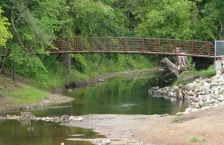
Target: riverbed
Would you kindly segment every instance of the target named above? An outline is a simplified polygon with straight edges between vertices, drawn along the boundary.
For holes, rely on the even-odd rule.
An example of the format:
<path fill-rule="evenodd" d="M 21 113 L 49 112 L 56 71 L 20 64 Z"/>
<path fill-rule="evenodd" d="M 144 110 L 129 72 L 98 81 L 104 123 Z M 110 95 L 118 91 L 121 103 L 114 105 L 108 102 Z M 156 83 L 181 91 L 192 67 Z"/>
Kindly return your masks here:
<path fill-rule="evenodd" d="M 115 117 L 115 120 L 121 118 L 125 118 L 127 119 L 120 122 L 127 122 L 127 120 L 144 120 L 146 121 L 153 118 L 157 118 L 160 116 L 154 114 L 167 114 L 172 115 L 184 110 L 188 106 L 184 102 L 174 101 L 160 97 L 153 97 L 148 94 L 148 89 L 154 86 L 164 87 L 165 86 L 171 85 L 175 78 L 169 76 L 165 77 L 161 77 L 154 73 L 149 73 L 142 75 L 126 75 L 126 76 L 109 79 L 105 82 L 100 84 L 83 88 L 77 88 L 71 91 L 67 91 L 61 92 L 65 95 L 72 97 L 74 100 L 70 102 L 55 105 L 42 109 L 34 110 L 30 111 L 36 116 L 42 117 L 51 116 L 73 115 L 77 116 L 79 115 L 84 116 L 84 121 L 90 121 L 95 117 L 87 119 L 90 115 L 108 114 L 109 118 L 105 116 L 97 119 L 100 120 L 104 120 L 107 124 L 113 122 L 113 115 L 117 114 L 121 117 Z M 109 129 L 105 131 L 99 130 L 100 134 L 97 133 L 97 128 L 93 131 L 89 125 L 82 125 L 74 127 L 69 126 L 62 126 L 54 123 L 42 121 L 32 122 L 29 124 L 23 124 L 15 120 L 1 120 L 0 123 L 1 128 L 0 133 L 0 139 L 4 145 L 8 145 L 17 144 L 17 145 L 42 144 L 50 145 L 53 144 L 59 144 L 63 141 L 66 145 L 73 144 L 93 144 L 86 139 L 95 138 L 107 138 L 103 134 L 108 135 Z M 72 136 L 76 138 L 80 138 L 88 141 L 73 140 L 69 140 Z M 19 115 L 21 111 L 16 111 L 8 114 L 14 114 Z M 132 116 L 132 119 L 128 119 L 128 116 Z M 11 130 L 6 135 L 7 130 Z M 111 119 L 109 123 L 107 119 Z M 112 131 L 111 134 L 115 134 Z"/>

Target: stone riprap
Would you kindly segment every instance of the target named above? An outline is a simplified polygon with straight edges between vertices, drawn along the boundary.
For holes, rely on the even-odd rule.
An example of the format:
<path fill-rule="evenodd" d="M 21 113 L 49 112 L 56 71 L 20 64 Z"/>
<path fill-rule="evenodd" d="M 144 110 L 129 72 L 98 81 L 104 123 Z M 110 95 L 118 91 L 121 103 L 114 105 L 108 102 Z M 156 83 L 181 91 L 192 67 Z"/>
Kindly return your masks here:
<path fill-rule="evenodd" d="M 172 87 L 163 87 L 165 88 L 153 87 L 147 91 L 149 92 L 148 93 L 154 97 L 160 97 L 169 98 L 173 100 L 185 100 L 189 102 L 189 108 L 186 109 L 185 112 L 178 112 L 177 115 L 182 115 L 182 114 L 186 115 L 192 112 L 198 111 L 199 110 L 206 109 L 211 107 L 215 107 L 220 105 L 224 105 L 224 75 L 219 75 L 221 76 L 215 76 L 211 78 L 201 79 L 202 78 L 197 79 L 191 83 L 185 85 L 181 85 Z"/>
<path fill-rule="evenodd" d="M 71 123 L 77 121 L 83 121 L 84 118 L 80 116 L 74 116 L 64 115 L 60 117 L 37 117 L 31 114 L 31 112 L 21 112 L 21 115 L 19 116 L 14 115 L 12 116 L 8 115 L 4 116 L 1 116 L 0 119 L 15 119 L 21 122 L 24 122 L 24 124 L 30 124 L 31 119 L 32 120 L 36 120 L 36 121 L 40 120 L 45 121 L 50 121 L 56 123 Z"/>

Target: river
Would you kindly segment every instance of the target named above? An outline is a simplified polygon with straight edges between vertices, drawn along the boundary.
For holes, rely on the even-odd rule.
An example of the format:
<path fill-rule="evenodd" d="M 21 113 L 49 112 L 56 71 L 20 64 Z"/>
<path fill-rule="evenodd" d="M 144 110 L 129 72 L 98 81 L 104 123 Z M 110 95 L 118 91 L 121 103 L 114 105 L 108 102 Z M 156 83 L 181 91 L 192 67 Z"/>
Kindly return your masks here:
<path fill-rule="evenodd" d="M 102 114 L 142 114 L 147 115 L 168 113 L 169 114 L 175 114 L 186 109 L 187 105 L 177 101 L 172 101 L 169 99 L 165 99 L 162 97 L 153 97 L 148 94 L 148 89 L 155 86 L 163 87 L 171 85 L 175 78 L 170 76 L 162 77 L 157 76 L 153 73 L 148 73 L 146 74 L 128 75 L 110 79 L 103 83 L 83 88 L 76 89 L 70 92 L 66 91 L 62 94 L 75 98 L 72 102 L 54 105 L 44 109 L 33 110 L 32 114 L 39 117 L 53 116 L 72 115 Z M 87 139 L 90 138 L 100 138 L 105 136 L 96 133 L 89 129 L 63 126 L 59 124 L 50 122 L 40 121 L 33 121 L 28 124 L 14 120 L 0 120 L 0 145 L 59 145 L 63 142 L 66 145 L 90 145 L 90 142 L 76 141 L 71 141 L 65 140 L 71 136 L 75 136 Z M 19 112 L 13 112 L 14 114 L 19 115 Z"/>

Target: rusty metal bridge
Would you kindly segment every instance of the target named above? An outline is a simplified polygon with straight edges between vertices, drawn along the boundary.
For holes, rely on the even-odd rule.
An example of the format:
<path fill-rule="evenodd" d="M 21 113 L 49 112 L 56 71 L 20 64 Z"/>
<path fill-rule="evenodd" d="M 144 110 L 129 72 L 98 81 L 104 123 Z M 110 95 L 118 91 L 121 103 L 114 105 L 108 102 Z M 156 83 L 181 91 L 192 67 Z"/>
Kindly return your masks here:
<path fill-rule="evenodd" d="M 68 54 L 75 53 L 114 53 L 135 54 L 149 54 L 172 55 L 179 55 L 199 57 L 213 58 L 215 57 L 214 52 L 214 46 L 212 42 L 207 41 L 185 40 L 172 39 L 152 38 L 145 38 L 125 37 L 76 37 L 72 39 L 58 39 L 54 42 L 54 46 L 58 49 L 53 50 L 49 50 L 49 53 L 53 54 L 68 53 Z"/>

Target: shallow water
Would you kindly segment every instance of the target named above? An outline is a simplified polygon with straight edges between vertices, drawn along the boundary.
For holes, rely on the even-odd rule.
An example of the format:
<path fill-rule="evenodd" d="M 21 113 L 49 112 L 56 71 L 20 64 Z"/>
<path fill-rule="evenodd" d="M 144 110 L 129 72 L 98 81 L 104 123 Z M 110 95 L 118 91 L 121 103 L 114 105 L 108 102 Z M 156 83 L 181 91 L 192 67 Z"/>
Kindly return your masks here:
<path fill-rule="evenodd" d="M 61 145 L 62 141 L 65 145 L 91 145 L 91 142 L 75 141 L 77 142 L 65 140 L 71 137 L 75 138 L 73 137 L 82 138 L 95 138 L 104 137 L 103 135 L 99 135 L 89 129 L 85 129 L 74 127 L 70 127 L 59 125 L 59 124 L 42 121 L 33 121 L 29 124 L 24 124 L 15 120 L 0 120 L 0 145 Z"/>
<path fill-rule="evenodd" d="M 150 74 L 128 76 L 115 78 L 108 80 L 104 83 L 84 88 L 76 89 L 71 92 L 63 92 L 63 94 L 73 97 L 74 101 L 57 105 L 54 105 L 48 108 L 32 111 L 32 114 L 39 117 L 68 115 L 104 114 L 143 114 L 147 115 L 168 113 L 169 114 L 174 114 L 185 109 L 188 105 L 175 101 L 173 102 L 169 99 L 165 99 L 162 97 L 153 97 L 148 94 L 148 89 L 155 86 L 164 87 L 172 84 L 173 78 L 169 76 L 165 77 L 155 77 L 155 74 L 149 73 Z M 73 127 L 62 126 L 58 124 L 41 121 L 34 121 L 27 125 L 21 124 L 22 123 L 14 120 L 0 120 L 0 145 L 60 145 L 62 141 L 67 145 L 89 145 L 89 142 L 71 141 L 66 140 L 72 135 L 78 138 L 100 138 L 104 136 L 95 133 L 91 130 Z M 19 112 L 14 112 L 14 114 L 19 114 Z"/>

